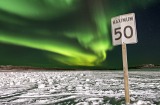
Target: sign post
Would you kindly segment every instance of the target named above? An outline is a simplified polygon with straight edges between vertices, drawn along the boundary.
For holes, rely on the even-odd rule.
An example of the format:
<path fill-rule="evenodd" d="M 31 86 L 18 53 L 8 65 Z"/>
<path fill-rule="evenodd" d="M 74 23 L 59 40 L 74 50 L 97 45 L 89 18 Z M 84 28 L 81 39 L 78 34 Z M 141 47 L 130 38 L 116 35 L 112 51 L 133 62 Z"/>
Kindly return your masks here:
<path fill-rule="evenodd" d="M 130 100 L 129 89 L 128 76 L 128 67 L 127 56 L 127 52 L 126 45 L 124 42 L 122 45 L 122 53 L 123 63 L 124 77 L 124 82 L 125 96 L 126 104 L 130 104 Z"/>
<path fill-rule="evenodd" d="M 129 87 L 128 74 L 128 68 L 127 53 L 126 44 L 130 44 L 137 43 L 137 35 L 136 28 L 135 15 L 134 13 L 130 13 L 130 14 L 121 15 L 116 17 L 114 17 L 111 19 L 112 29 L 112 41 L 114 46 L 118 45 L 122 45 L 122 53 L 123 63 L 124 79 L 124 83 L 125 95 L 126 105 L 129 105 L 130 103 Z"/>

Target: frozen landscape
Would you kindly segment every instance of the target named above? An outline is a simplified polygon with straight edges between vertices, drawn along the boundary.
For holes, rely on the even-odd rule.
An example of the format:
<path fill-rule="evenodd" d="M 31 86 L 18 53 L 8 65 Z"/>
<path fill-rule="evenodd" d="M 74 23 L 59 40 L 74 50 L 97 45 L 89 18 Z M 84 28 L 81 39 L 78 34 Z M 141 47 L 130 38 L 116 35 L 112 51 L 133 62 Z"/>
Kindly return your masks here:
<path fill-rule="evenodd" d="M 58 71 L 50 72 L 52 71 L 47 71 L 35 72 L 30 71 L 26 72 L 0 72 L 0 105 L 124 105 L 125 102 L 124 97 L 123 74 L 123 71 Z M 160 72 L 152 71 L 129 71 L 130 96 L 131 101 L 131 105 L 160 105 Z"/>

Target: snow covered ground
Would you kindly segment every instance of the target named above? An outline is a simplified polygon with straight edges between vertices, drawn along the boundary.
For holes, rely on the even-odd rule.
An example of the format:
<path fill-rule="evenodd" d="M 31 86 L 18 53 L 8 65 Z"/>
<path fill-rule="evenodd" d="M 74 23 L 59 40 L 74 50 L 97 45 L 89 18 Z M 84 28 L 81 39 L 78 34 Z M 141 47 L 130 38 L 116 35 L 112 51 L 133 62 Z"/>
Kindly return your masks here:
<path fill-rule="evenodd" d="M 46 71 L 38 72 L 33 72 L 0 72 L 0 105 L 124 105 L 125 102 L 124 97 L 123 74 L 123 71 L 58 71 L 50 72 Z M 134 105 L 160 105 L 160 72 L 150 71 L 129 71 L 130 94 L 131 104 Z"/>

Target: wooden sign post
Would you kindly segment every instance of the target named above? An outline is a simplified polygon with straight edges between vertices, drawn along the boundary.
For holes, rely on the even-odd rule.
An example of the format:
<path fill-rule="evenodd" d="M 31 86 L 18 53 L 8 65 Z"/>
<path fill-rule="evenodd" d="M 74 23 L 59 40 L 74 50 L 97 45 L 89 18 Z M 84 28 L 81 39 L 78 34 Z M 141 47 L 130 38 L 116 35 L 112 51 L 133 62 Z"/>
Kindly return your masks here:
<path fill-rule="evenodd" d="M 127 54 L 126 44 L 124 42 L 122 45 L 122 53 L 123 63 L 124 77 L 124 82 L 125 96 L 126 104 L 130 104 L 130 98 L 129 93 L 129 89 L 128 76 L 128 67 Z"/>
<path fill-rule="evenodd" d="M 111 22 L 112 26 L 112 41 L 114 46 L 118 45 L 122 45 L 122 53 L 123 63 L 124 79 L 124 83 L 125 95 L 126 105 L 129 105 L 130 103 L 129 87 L 128 72 L 128 68 L 127 53 L 126 44 L 130 44 L 137 43 L 137 34 L 136 30 L 135 15 L 134 13 L 132 13 L 128 14 L 122 15 L 112 18 Z"/>

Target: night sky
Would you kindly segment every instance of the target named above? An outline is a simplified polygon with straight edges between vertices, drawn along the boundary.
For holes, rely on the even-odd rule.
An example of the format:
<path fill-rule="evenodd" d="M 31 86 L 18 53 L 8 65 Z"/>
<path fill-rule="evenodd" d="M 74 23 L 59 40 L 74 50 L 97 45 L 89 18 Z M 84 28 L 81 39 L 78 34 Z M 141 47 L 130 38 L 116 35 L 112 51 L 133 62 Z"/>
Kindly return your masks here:
<path fill-rule="evenodd" d="M 38 67 L 53 68 L 66 68 L 97 69 L 118 68 L 122 68 L 122 55 L 121 46 L 113 47 L 111 37 L 111 18 L 120 15 L 130 13 L 135 13 L 136 17 L 138 44 L 127 45 L 128 59 L 129 67 L 135 66 L 143 64 L 160 64 L 160 41 L 160 21 L 159 23 L 160 15 L 160 0 L 119 0 L 115 1 L 111 0 L 1 0 L 0 3 L 0 65 L 28 66 Z"/>

